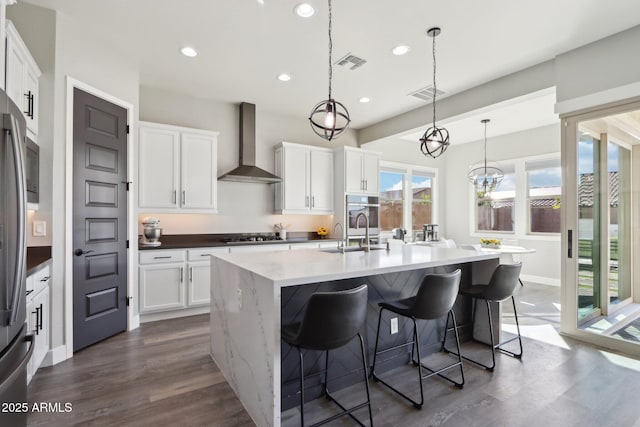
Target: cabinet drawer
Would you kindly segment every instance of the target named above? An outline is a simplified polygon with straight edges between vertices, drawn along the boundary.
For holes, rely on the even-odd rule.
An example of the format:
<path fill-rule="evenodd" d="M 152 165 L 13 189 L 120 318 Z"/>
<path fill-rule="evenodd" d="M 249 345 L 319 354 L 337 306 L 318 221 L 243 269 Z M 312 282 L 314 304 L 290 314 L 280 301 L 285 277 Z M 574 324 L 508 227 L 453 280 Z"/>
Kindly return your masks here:
<path fill-rule="evenodd" d="M 291 250 L 315 249 L 319 249 L 319 245 L 316 241 L 312 243 L 299 243 L 291 244 L 290 247 Z"/>
<path fill-rule="evenodd" d="M 214 254 L 229 253 L 229 247 L 213 247 L 211 248 L 205 248 L 191 249 L 187 250 L 188 256 L 188 261 L 205 261 L 209 263 L 210 259 L 209 255 Z"/>
<path fill-rule="evenodd" d="M 285 244 L 256 244 L 258 245 L 239 246 L 235 246 L 229 249 L 231 253 L 241 253 L 262 252 L 289 251 L 289 245 Z"/>
<path fill-rule="evenodd" d="M 140 251 L 139 256 L 139 264 L 154 264 L 161 263 L 180 262 L 184 262 L 186 257 L 184 256 L 186 255 L 184 250 L 149 250 L 145 251 Z"/>
<path fill-rule="evenodd" d="M 46 265 L 46 266 L 32 274 L 29 278 L 31 280 L 33 292 L 34 295 L 37 294 L 49 284 L 50 280 L 50 273 L 51 269 L 50 265 Z"/>

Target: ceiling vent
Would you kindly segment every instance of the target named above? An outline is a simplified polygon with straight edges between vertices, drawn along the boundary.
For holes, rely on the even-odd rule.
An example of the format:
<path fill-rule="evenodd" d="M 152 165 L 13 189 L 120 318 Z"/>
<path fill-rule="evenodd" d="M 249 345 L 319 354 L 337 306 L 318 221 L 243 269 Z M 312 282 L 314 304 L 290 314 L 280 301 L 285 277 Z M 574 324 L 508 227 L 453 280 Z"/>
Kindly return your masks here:
<path fill-rule="evenodd" d="M 335 64 L 341 66 L 349 67 L 352 71 L 364 65 L 367 61 L 364 59 L 348 53 L 348 54 L 339 59 Z"/>
<path fill-rule="evenodd" d="M 421 100 L 430 102 L 434 96 L 434 88 L 432 84 L 428 86 L 423 88 L 409 94 L 408 96 L 412 96 Z M 436 91 L 436 95 L 439 97 L 446 93 L 438 88 Z"/>

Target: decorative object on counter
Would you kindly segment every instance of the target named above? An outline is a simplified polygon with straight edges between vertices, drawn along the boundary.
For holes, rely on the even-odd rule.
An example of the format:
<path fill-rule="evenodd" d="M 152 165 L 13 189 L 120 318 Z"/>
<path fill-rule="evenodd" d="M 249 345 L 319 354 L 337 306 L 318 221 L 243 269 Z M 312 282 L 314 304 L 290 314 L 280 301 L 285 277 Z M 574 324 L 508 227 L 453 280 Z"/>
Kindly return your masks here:
<path fill-rule="evenodd" d="M 482 200 L 490 198 L 491 194 L 503 179 L 504 177 L 504 173 L 496 162 L 487 162 L 487 125 L 490 120 L 488 119 L 484 119 L 480 122 L 484 124 L 484 160 L 483 164 L 474 168 L 469 172 L 468 177 L 469 181 L 474 185 L 478 199 Z"/>
<path fill-rule="evenodd" d="M 482 238 L 481 240 L 480 238 L 481 245 L 482 247 L 489 248 L 499 249 L 501 246 L 501 241 L 497 239 L 490 239 Z"/>
<path fill-rule="evenodd" d="M 287 224 L 285 227 L 282 223 L 274 224 L 274 228 L 276 232 L 281 240 L 286 240 L 287 230 L 286 230 L 290 225 L 291 224 Z"/>
<path fill-rule="evenodd" d="M 145 217 L 142 222 L 144 227 L 142 240 L 141 245 L 145 246 L 149 246 L 156 247 L 161 245 L 160 238 L 162 233 L 162 229 L 157 227 L 160 221 L 156 218 L 152 217 Z"/>
<path fill-rule="evenodd" d="M 438 224 L 423 224 L 423 241 L 437 241 L 439 240 L 438 229 Z"/>
<path fill-rule="evenodd" d="M 329 22 L 328 28 L 329 42 L 328 48 L 329 52 L 329 64 L 328 73 L 329 77 L 328 94 L 328 99 L 322 101 L 315 105 L 309 117 L 309 120 L 313 131 L 319 136 L 329 141 L 340 136 L 348 128 L 350 121 L 349 113 L 344 105 L 332 98 L 332 11 L 331 0 L 328 0 Z"/>
<path fill-rule="evenodd" d="M 318 237 L 319 235 L 321 239 L 325 239 L 328 234 L 329 230 L 325 227 L 319 227 L 317 231 Z"/>
<path fill-rule="evenodd" d="M 450 144 L 449 139 L 449 133 L 446 128 L 436 126 L 436 99 L 437 95 L 436 78 L 436 65 L 435 42 L 435 38 L 441 33 L 441 29 L 438 27 L 428 28 L 427 35 L 433 39 L 432 47 L 433 65 L 433 101 L 432 105 L 433 115 L 433 123 L 431 127 L 427 129 L 423 136 L 420 139 L 421 145 L 420 147 L 423 154 L 435 158 L 444 153 Z"/>

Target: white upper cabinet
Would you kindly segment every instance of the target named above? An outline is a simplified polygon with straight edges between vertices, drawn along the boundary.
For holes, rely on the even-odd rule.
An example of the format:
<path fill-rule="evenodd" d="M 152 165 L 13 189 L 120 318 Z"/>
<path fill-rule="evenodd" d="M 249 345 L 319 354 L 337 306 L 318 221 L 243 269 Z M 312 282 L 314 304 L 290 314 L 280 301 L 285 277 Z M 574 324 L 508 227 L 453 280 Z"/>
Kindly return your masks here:
<path fill-rule="evenodd" d="M 359 194 L 378 195 L 379 191 L 379 154 L 377 153 L 350 147 L 341 147 L 336 149 L 336 167 L 340 169 L 338 176 L 344 177 L 344 187 L 338 184 L 340 188 L 344 188 L 344 193 Z"/>
<path fill-rule="evenodd" d="M 38 133 L 39 80 L 41 72 L 35 61 L 14 26 L 10 21 L 6 21 L 6 62 L 5 67 L 6 77 L 6 91 L 8 95 L 21 109 L 26 119 L 28 136 L 35 140 Z"/>
<path fill-rule="evenodd" d="M 282 178 L 282 182 L 275 184 L 275 212 L 283 214 L 291 213 L 314 214 L 329 214 L 333 212 L 333 153 L 330 149 L 283 142 L 275 148 L 275 173 Z"/>
<path fill-rule="evenodd" d="M 204 212 L 215 213 L 217 208 L 217 133 L 144 122 L 140 122 L 139 127 L 138 156 L 139 208 L 152 208 L 156 212 Z"/>

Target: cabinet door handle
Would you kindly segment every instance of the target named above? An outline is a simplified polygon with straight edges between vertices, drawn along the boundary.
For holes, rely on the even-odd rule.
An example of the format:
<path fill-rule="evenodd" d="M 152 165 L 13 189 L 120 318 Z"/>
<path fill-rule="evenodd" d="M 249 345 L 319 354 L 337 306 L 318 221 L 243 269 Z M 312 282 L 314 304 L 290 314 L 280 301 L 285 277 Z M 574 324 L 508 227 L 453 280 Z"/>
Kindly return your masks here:
<path fill-rule="evenodd" d="M 175 190 L 173 190 L 172 204 L 174 204 L 174 206 L 177 202 L 177 191 Z"/>
<path fill-rule="evenodd" d="M 315 206 L 315 196 L 312 196 L 311 199 L 311 208 L 314 208 Z"/>
<path fill-rule="evenodd" d="M 309 207 L 309 196 L 305 196 L 305 207 Z"/>
<path fill-rule="evenodd" d="M 180 269 L 180 283 L 183 283 L 183 277 L 184 269 L 182 266 Z"/>
<path fill-rule="evenodd" d="M 39 281 L 42 282 L 47 282 L 50 278 L 50 276 L 46 276 L 44 277 Z"/>
<path fill-rule="evenodd" d="M 42 330 L 43 328 L 43 306 L 44 305 L 40 304 L 39 315 L 39 330 Z"/>
<path fill-rule="evenodd" d="M 24 94 L 27 100 L 27 111 L 23 111 L 23 113 L 30 117 L 31 109 L 31 91 L 28 91 L 30 92 Z"/>
<path fill-rule="evenodd" d="M 33 121 L 34 117 L 34 109 L 35 111 L 34 104 L 35 94 L 31 94 L 30 98 L 29 107 L 30 113 L 30 117 Z"/>
<path fill-rule="evenodd" d="M 182 193 L 182 205 L 185 205 L 186 203 L 186 190 L 183 190 Z"/>
<path fill-rule="evenodd" d="M 193 267 L 190 267 L 189 272 L 189 280 L 192 284 L 193 280 Z"/>
<path fill-rule="evenodd" d="M 38 316 L 39 309 L 40 308 L 36 307 L 36 310 L 31 312 L 31 314 L 35 314 L 36 319 L 36 323 L 35 328 L 31 331 L 34 332 L 38 335 L 39 327 L 38 323 L 39 319 L 39 314 Z"/>
<path fill-rule="evenodd" d="M 154 256 L 153 259 L 169 259 L 173 257 L 170 256 Z"/>
<path fill-rule="evenodd" d="M 36 307 L 36 311 L 31 313 L 34 313 L 36 316 L 36 323 L 34 331 L 35 331 L 36 335 L 39 335 L 39 330 L 41 329 L 39 324 L 40 318 L 40 313 L 39 315 L 41 304 L 40 307 Z"/>

